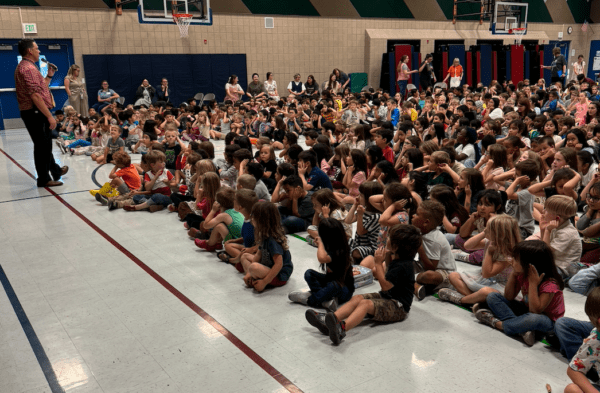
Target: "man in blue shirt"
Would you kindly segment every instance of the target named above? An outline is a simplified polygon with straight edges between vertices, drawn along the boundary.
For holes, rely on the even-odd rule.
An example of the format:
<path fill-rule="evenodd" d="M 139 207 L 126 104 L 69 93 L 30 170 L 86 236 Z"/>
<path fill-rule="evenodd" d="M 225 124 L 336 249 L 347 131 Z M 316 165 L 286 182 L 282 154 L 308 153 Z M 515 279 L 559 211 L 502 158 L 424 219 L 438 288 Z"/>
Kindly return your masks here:
<path fill-rule="evenodd" d="M 304 151 L 298 155 L 298 173 L 303 183 L 304 190 L 309 191 L 316 191 L 322 188 L 328 188 L 333 190 L 331 182 L 327 174 L 320 169 L 317 165 L 317 157 L 315 153 L 311 151 Z"/>

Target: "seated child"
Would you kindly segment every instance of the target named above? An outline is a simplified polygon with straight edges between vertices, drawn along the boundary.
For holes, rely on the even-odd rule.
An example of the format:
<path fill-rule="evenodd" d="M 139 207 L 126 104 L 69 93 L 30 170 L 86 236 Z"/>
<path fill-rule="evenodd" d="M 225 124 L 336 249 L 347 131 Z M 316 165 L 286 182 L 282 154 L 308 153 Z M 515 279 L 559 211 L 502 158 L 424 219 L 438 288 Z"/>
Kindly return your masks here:
<path fill-rule="evenodd" d="M 254 191 L 246 189 L 238 189 L 235 195 L 234 205 L 234 209 L 244 216 L 244 222 L 241 231 L 241 237 L 236 239 L 230 239 L 224 243 L 225 250 L 216 254 L 222 261 L 234 264 L 238 270 L 243 271 L 240 261 L 241 256 L 246 253 L 250 254 L 254 254 L 258 248 L 255 244 L 254 229 L 250 216 L 253 206 L 258 203 L 258 199 Z"/>
<path fill-rule="evenodd" d="M 233 209 L 234 203 L 235 193 L 234 189 L 227 187 L 221 187 L 216 194 L 216 202 L 213 203 L 211 211 L 205 219 L 204 224 L 204 228 L 212 230 L 210 238 L 207 240 L 195 238 L 195 242 L 196 246 L 207 251 L 214 251 L 223 249 L 222 242 L 241 237 L 241 231 L 244 219 L 242 214 Z"/>
<path fill-rule="evenodd" d="M 174 174 L 177 169 L 176 165 L 177 159 L 182 150 L 182 149 L 186 147 L 180 139 L 179 134 L 177 130 L 173 124 L 169 124 L 165 133 L 165 137 L 163 143 L 165 149 L 166 165 L 167 170 Z"/>
<path fill-rule="evenodd" d="M 259 190 L 258 183 L 252 175 L 248 174 L 243 174 L 238 177 L 237 182 L 237 190 L 243 189 L 252 190 L 256 193 L 259 200 L 266 200 L 263 191 Z M 260 191 L 262 198 L 257 195 Z M 267 192 L 267 199 L 270 199 L 270 194 L 269 196 Z"/>
<path fill-rule="evenodd" d="M 189 212 L 182 212 L 184 203 L 180 203 L 179 214 L 180 218 L 184 223 L 184 228 L 188 230 L 188 236 L 191 238 L 200 238 L 207 239 L 210 235 L 209 230 L 204 228 L 204 222 L 210 213 L 213 205 L 216 200 L 216 195 L 220 187 L 220 181 L 218 175 L 214 172 L 206 172 L 198 177 L 195 184 L 194 194 L 195 198 L 194 207 L 190 208 Z M 209 160 L 203 160 L 196 164 L 197 168 L 197 174 L 201 171 L 202 161 L 212 162 Z"/>
<path fill-rule="evenodd" d="M 528 189 L 532 182 L 536 180 L 539 174 L 539 167 L 535 161 L 528 159 L 515 164 L 515 174 L 516 178 L 506 190 L 508 200 L 506 204 L 506 213 L 511 216 L 516 218 L 519 223 L 521 238 L 524 239 L 532 235 L 535 229 L 535 224 L 533 214 L 535 196 L 530 193 Z"/>
<path fill-rule="evenodd" d="M 112 156 L 115 163 L 114 167 L 108 177 L 112 179 L 110 186 L 115 189 L 121 194 L 127 194 L 131 191 L 138 190 L 141 188 L 141 180 L 136 168 L 131 163 L 130 156 L 125 152 L 118 151 Z M 107 206 L 109 201 L 107 197 L 98 193 L 95 194 L 96 200 L 104 206 Z"/>
<path fill-rule="evenodd" d="M 302 180 L 296 175 L 291 175 L 280 179 L 274 191 L 273 195 L 278 195 L 278 200 L 281 204 L 278 208 L 281 218 L 281 223 L 283 226 L 286 234 L 290 234 L 305 231 L 312 221 L 315 212 L 311 196 L 312 192 L 304 190 Z M 284 195 L 279 195 L 280 189 L 285 191 Z"/>
<path fill-rule="evenodd" d="M 587 379 L 593 370 L 598 371 L 598 361 L 600 342 L 598 335 L 598 329 L 600 329 L 600 289 L 596 288 L 587 296 L 585 304 L 585 311 L 591 323 L 587 321 L 583 322 L 572 320 L 569 318 L 562 318 L 557 321 L 555 327 L 558 334 L 566 331 L 566 329 L 562 329 L 564 321 L 568 320 L 576 332 L 586 336 L 576 354 L 566 352 L 566 356 L 570 363 L 566 373 L 572 382 L 564 389 L 565 393 L 578 393 L 599 391 L 600 387 L 597 382 L 593 384 Z M 571 326 L 564 324 L 565 328 L 571 328 Z M 572 338 L 579 339 L 578 335 Z M 561 340 L 561 348 L 563 343 Z"/>
<path fill-rule="evenodd" d="M 566 280 L 573 276 L 581 267 L 579 262 L 582 251 L 582 246 L 578 231 L 571 222 L 571 218 L 577 214 L 577 203 L 571 198 L 564 195 L 555 195 L 546 200 L 540 223 L 540 231 L 529 237 L 527 240 L 542 240 L 552 249 L 556 266 L 562 278 Z"/>
<path fill-rule="evenodd" d="M 564 315 L 565 309 L 563 294 L 564 283 L 556 267 L 552 250 L 546 243 L 540 240 L 521 241 L 513 250 L 513 269 L 505 288 L 504 295 L 494 292 L 488 295 L 486 300 L 490 310 L 480 309 L 475 313 L 475 317 L 481 322 L 502 331 L 508 335 L 520 335 L 528 346 L 533 346 L 536 340 L 536 331 L 545 334 L 553 332 L 555 321 Z M 521 292 L 523 296 L 523 300 L 517 302 L 516 298 Z"/>
<path fill-rule="evenodd" d="M 178 211 L 181 202 L 189 202 L 195 200 L 194 195 L 195 182 L 199 176 L 194 176 L 197 172 L 197 163 L 203 161 L 210 164 L 210 168 L 214 170 L 214 165 L 209 159 L 202 160 L 202 156 L 197 152 L 191 151 L 190 146 L 186 150 L 187 155 L 184 160 L 183 168 L 177 170 L 175 175 L 176 183 L 179 187 L 178 192 L 172 193 L 170 197 L 173 203 L 167 208 L 172 212 Z M 182 179 L 184 184 L 180 184 Z M 203 173 L 207 172 L 206 169 Z"/>
<path fill-rule="evenodd" d="M 281 224 L 281 220 L 276 204 L 262 201 L 254 205 L 251 216 L 255 231 L 255 240 L 259 250 L 253 255 L 246 253 L 241 258 L 241 263 L 245 273 L 244 280 L 247 287 L 255 289 L 261 293 L 268 285 L 278 287 L 285 285 L 293 272 L 293 265 L 284 230 Z"/>
<path fill-rule="evenodd" d="M 259 163 L 253 162 L 249 162 L 244 165 L 243 163 L 240 171 L 240 175 L 246 174 L 255 178 L 256 182 L 254 189 L 256 193 L 259 200 L 271 201 L 271 196 L 268 189 L 266 185 L 263 181 L 263 175 L 264 171 L 263 167 Z"/>
<path fill-rule="evenodd" d="M 378 249 L 375 254 L 375 264 L 378 268 L 373 271 L 381 287 L 380 292 L 357 295 L 334 312 L 329 312 L 324 315 L 313 310 L 307 310 L 306 315 L 307 321 L 324 334 L 328 334 L 334 344 L 339 344 L 349 330 L 357 326 L 367 316 L 378 322 L 400 322 L 407 318 L 412 302 L 412 294 L 414 282 L 414 272 L 413 268 L 414 258 L 422 242 L 421 235 L 415 226 L 399 224 L 390 229 L 386 246 Z M 387 268 L 383 266 L 384 260 Z"/>
<path fill-rule="evenodd" d="M 355 222 L 357 223 L 356 232 L 354 238 L 350 240 L 350 251 L 354 263 L 358 264 L 368 256 L 373 256 L 377 247 L 377 240 L 380 230 L 380 213 L 370 202 L 369 198 L 374 195 L 379 195 L 383 194 L 383 187 L 377 182 L 363 182 L 359 188 L 359 197 L 356 199 L 345 220 L 346 224 L 350 225 Z"/>
<path fill-rule="evenodd" d="M 412 224 L 420 230 L 422 234 L 422 244 L 418 249 L 419 260 L 415 262 L 415 272 L 418 273 L 414 287 L 415 296 L 420 300 L 424 298 L 429 290 L 433 290 L 441 285 L 449 285 L 449 275 L 456 271 L 456 267 L 449 243 L 438 228 L 442 223 L 445 213 L 445 209 L 441 203 L 429 200 L 421 203 L 412 218 Z"/>
<path fill-rule="evenodd" d="M 428 193 L 435 185 L 444 184 L 454 189 L 454 184 L 459 182 L 460 178 L 452 169 L 448 164 L 450 163 L 450 156 L 445 151 L 434 151 L 430 157 L 429 164 L 425 166 L 415 169 L 418 171 L 428 170 L 424 172 L 427 177 L 427 185 Z"/>
<path fill-rule="evenodd" d="M 312 200 L 314 211 L 315 212 L 312 220 L 312 224 L 306 229 L 309 235 L 306 239 L 309 244 L 316 247 L 317 245 L 314 241 L 318 236 L 318 226 L 322 218 L 332 218 L 341 221 L 348 239 L 350 239 L 352 235 L 352 230 L 351 226 L 344 222 L 347 214 L 342 204 L 337 199 L 331 190 L 327 189 L 322 189 L 313 193 L 311 198 Z"/>
<path fill-rule="evenodd" d="M 314 307 L 323 307 L 331 311 L 335 311 L 338 305 L 347 302 L 352 296 L 354 292 L 354 279 L 349 247 L 344 227 L 340 221 L 332 218 L 323 218 L 319 224 L 316 241 L 318 249 L 317 258 L 324 273 L 320 273 L 312 269 L 308 269 L 305 273 L 304 278 L 309 287 L 310 291 L 294 291 L 289 293 L 288 297 L 290 301 Z"/>
<path fill-rule="evenodd" d="M 146 155 L 146 161 L 150 168 L 150 171 L 145 172 L 144 179 L 144 183 L 145 190 L 151 192 L 151 196 L 147 199 L 147 195 L 137 195 L 133 196 L 133 205 L 129 204 L 122 207 L 127 211 L 135 211 L 148 209 L 151 212 L 160 211 L 171 203 L 170 195 L 171 191 L 170 187 L 175 185 L 175 179 L 173 175 L 165 169 L 165 156 L 163 152 L 153 150 Z"/>
<path fill-rule="evenodd" d="M 104 150 L 104 154 L 98 157 L 95 161 L 99 164 L 105 164 L 113 162 L 113 154 L 119 151 L 124 152 L 124 141 L 120 138 L 121 130 L 119 126 L 115 125 L 110 125 L 110 137 Z"/>

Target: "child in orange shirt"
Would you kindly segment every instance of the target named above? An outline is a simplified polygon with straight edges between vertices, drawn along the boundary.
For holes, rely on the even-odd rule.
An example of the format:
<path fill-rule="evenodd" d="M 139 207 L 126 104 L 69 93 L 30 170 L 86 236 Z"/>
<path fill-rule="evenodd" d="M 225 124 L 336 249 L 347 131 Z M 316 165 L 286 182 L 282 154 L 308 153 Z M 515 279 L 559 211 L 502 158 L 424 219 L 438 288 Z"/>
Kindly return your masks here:
<path fill-rule="evenodd" d="M 119 151 L 113 154 L 114 167 L 109 175 L 111 181 L 110 186 L 118 191 L 122 195 L 126 194 L 134 190 L 139 190 L 141 187 L 141 179 L 136 168 L 131 162 L 130 156 L 125 152 Z M 108 198 L 100 193 L 96 193 L 95 197 L 98 202 L 105 206 L 108 205 Z"/>

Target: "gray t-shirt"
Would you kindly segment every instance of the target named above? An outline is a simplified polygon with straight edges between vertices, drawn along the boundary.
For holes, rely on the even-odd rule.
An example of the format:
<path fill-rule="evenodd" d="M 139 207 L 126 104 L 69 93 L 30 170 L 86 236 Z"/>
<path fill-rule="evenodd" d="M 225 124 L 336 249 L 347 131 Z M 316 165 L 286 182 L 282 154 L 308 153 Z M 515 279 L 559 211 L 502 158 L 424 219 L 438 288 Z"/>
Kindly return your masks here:
<path fill-rule="evenodd" d="M 437 229 L 436 229 L 422 236 L 422 241 L 423 247 L 428 258 L 432 260 L 438 260 L 437 269 L 452 271 L 456 271 L 456 267 L 455 260 L 448 242 L 443 234 Z"/>
<path fill-rule="evenodd" d="M 530 235 L 534 233 L 535 229 L 535 225 L 533 215 L 533 205 L 535 197 L 526 188 L 517 192 L 518 200 L 508 200 L 505 209 L 507 214 L 517 219 L 519 227 L 527 231 Z"/>
<path fill-rule="evenodd" d="M 112 138 L 109 138 L 107 145 L 107 146 L 109 150 L 108 154 L 113 154 L 117 152 L 121 147 L 124 147 L 124 141 L 120 137 L 115 141 L 114 142 Z"/>
<path fill-rule="evenodd" d="M 271 196 L 265 184 L 261 180 L 257 182 L 254 190 L 258 199 L 270 202 L 271 200 Z"/>

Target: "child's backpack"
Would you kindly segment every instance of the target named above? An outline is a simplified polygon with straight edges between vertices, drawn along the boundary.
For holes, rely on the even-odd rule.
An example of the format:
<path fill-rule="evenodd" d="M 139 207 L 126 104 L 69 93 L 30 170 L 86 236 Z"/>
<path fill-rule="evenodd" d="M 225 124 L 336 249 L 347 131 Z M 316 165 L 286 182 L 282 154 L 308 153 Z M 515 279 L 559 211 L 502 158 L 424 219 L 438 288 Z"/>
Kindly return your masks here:
<path fill-rule="evenodd" d="M 373 283 L 374 279 L 373 275 L 372 270 L 363 266 L 357 265 L 353 267 L 354 285 L 356 290 L 357 289 Z"/>

